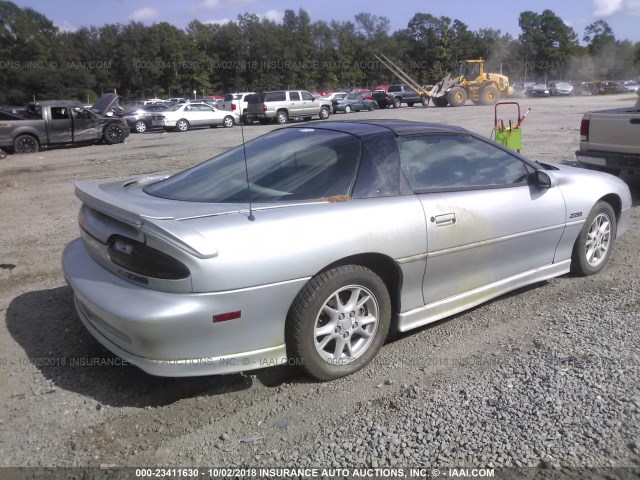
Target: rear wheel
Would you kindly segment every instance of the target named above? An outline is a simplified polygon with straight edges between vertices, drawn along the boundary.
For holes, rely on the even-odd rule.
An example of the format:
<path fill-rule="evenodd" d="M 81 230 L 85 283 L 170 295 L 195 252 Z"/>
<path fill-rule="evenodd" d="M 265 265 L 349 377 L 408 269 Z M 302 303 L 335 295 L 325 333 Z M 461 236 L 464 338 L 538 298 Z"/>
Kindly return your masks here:
<path fill-rule="evenodd" d="M 277 123 L 282 125 L 287 123 L 289 118 L 287 112 L 283 110 L 277 112 L 276 117 L 276 121 Z"/>
<path fill-rule="evenodd" d="M 176 124 L 175 129 L 180 132 L 186 132 L 190 127 L 189 122 L 185 119 L 181 119 L 176 122 Z"/>
<path fill-rule="evenodd" d="M 148 128 L 146 122 L 142 121 L 143 120 L 139 120 L 135 123 L 134 128 L 137 133 L 142 133 L 146 132 Z"/>
<path fill-rule="evenodd" d="M 348 114 L 349 113 L 351 113 L 352 109 L 351 110 L 351 106 L 347 105 L 346 104 L 344 112 Z"/>
<path fill-rule="evenodd" d="M 608 202 L 598 201 L 589 214 L 575 243 L 572 254 L 571 271 L 579 275 L 586 276 L 595 274 L 602 270 L 606 264 L 613 248 L 617 224 L 614 210 Z"/>
<path fill-rule="evenodd" d="M 375 105 L 373 103 L 369 103 L 367 107 L 368 112 L 369 111 L 373 111 L 375 109 Z"/>
<path fill-rule="evenodd" d="M 103 135 L 105 142 L 109 144 L 113 144 L 122 143 L 125 138 L 125 134 L 124 130 L 122 126 L 118 124 L 109 124 L 105 129 Z"/>
<path fill-rule="evenodd" d="M 450 106 L 457 107 L 462 106 L 466 103 L 467 99 L 467 93 L 465 89 L 460 87 L 455 87 L 450 89 L 448 93 L 448 101 Z"/>
<path fill-rule="evenodd" d="M 494 86 L 490 85 L 483 88 L 480 92 L 480 101 L 482 105 L 494 105 L 497 103 L 499 96 L 499 90 Z"/>
<path fill-rule="evenodd" d="M 223 125 L 225 128 L 229 128 L 234 126 L 235 122 L 233 118 L 234 117 L 227 115 L 229 116 L 225 116 L 223 120 Z"/>
<path fill-rule="evenodd" d="M 286 337 L 288 356 L 302 360 L 302 368 L 313 377 L 324 381 L 336 379 L 353 373 L 367 365 L 375 356 L 381 347 L 388 333 L 391 315 L 391 304 L 389 294 L 383 281 L 372 271 L 359 265 L 348 265 L 335 268 L 317 275 L 310 280 L 296 298 L 291 308 L 286 327 Z"/>
<path fill-rule="evenodd" d="M 14 140 L 13 145 L 14 153 L 20 154 L 25 153 L 33 153 L 38 152 L 39 148 L 39 144 L 37 139 L 30 135 L 24 134 L 19 136 Z"/>
<path fill-rule="evenodd" d="M 421 102 L 422 106 L 427 107 L 429 103 L 429 97 L 426 97 L 426 96 L 422 98 Z"/>
<path fill-rule="evenodd" d="M 402 103 L 400 98 L 394 98 L 393 103 L 393 107 L 396 108 L 400 108 Z"/>

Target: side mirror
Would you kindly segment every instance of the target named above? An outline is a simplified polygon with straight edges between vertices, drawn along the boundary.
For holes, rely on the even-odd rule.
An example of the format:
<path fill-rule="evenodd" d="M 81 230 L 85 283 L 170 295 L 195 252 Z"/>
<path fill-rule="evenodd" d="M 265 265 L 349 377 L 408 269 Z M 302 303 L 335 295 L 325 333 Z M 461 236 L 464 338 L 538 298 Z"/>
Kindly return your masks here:
<path fill-rule="evenodd" d="M 539 170 L 537 170 L 532 173 L 532 182 L 537 188 L 544 189 L 548 189 L 554 187 L 555 183 L 550 176 L 546 173 Z"/>

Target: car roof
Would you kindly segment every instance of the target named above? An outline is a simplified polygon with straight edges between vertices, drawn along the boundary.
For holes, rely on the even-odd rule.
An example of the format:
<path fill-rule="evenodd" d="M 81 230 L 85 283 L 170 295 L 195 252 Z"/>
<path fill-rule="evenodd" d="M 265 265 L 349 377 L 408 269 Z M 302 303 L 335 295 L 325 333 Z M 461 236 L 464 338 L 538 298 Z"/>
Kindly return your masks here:
<path fill-rule="evenodd" d="M 320 121 L 308 123 L 303 127 L 295 124 L 285 128 L 304 128 L 309 127 L 341 131 L 359 136 L 367 136 L 381 129 L 390 131 L 397 136 L 403 136 L 427 133 L 461 133 L 465 134 L 470 132 L 462 128 L 449 125 L 425 122 L 421 122 L 398 120 L 355 120 L 333 121 Z"/>

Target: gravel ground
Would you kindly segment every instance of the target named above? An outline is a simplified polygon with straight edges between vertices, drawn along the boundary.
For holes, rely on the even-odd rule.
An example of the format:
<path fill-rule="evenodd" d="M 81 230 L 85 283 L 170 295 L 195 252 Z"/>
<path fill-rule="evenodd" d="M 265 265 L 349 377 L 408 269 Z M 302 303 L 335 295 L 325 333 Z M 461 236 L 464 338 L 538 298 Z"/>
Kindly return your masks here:
<path fill-rule="evenodd" d="M 288 366 L 240 375 L 178 379 L 153 378 L 131 366 L 116 365 L 118 360 L 91 338 L 75 316 L 70 289 L 65 284 L 59 264 L 63 246 L 78 235 L 76 217 L 80 202 L 73 196 L 73 181 L 110 179 L 178 170 L 241 143 L 240 128 L 179 132 L 132 135 L 124 145 L 99 145 L 53 150 L 25 156 L 12 155 L 0 163 L 0 316 L 0 466 L 186 466 L 266 466 L 367 467 L 426 465 L 442 467 L 541 466 L 600 467 L 640 465 L 640 261 L 640 183 L 637 175 L 628 177 L 634 198 L 630 231 L 618 240 L 608 267 L 596 277 L 583 278 L 567 275 L 524 288 L 464 313 L 389 340 L 371 366 L 350 377 L 325 384 L 314 382 Z M 522 99 L 523 107 L 533 107 L 524 124 L 525 153 L 534 159 L 574 162 L 580 118 L 585 111 L 631 104 L 633 96 Z M 493 108 L 470 106 L 456 109 L 408 108 L 347 115 L 338 118 L 400 118 L 456 124 L 488 136 L 493 123 Z M 243 130 L 247 140 L 276 127 L 255 126 Z"/>

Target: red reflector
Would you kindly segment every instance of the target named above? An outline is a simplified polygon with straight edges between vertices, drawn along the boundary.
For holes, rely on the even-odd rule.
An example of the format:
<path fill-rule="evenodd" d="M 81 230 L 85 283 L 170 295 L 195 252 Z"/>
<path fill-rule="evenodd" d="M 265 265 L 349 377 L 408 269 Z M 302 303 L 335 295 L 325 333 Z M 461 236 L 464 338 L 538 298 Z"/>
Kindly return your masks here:
<path fill-rule="evenodd" d="M 237 311 L 233 312 L 229 312 L 221 314 L 213 315 L 213 323 L 217 323 L 231 320 L 240 318 L 241 316 L 241 311 Z"/>
<path fill-rule="evenodd" d="M 581 122 L 580 128 L 580 132 L 581 140 L 586 141 L 588 140 L 589 134 L 590 120 L 588 119 L 582 119 Z"/>
<path fill-rule="evenodd" d="M 268 106 L 265 104 L 263 104 L 263 111 L 267 112 L 266 111 L 268 110 Z"/>

